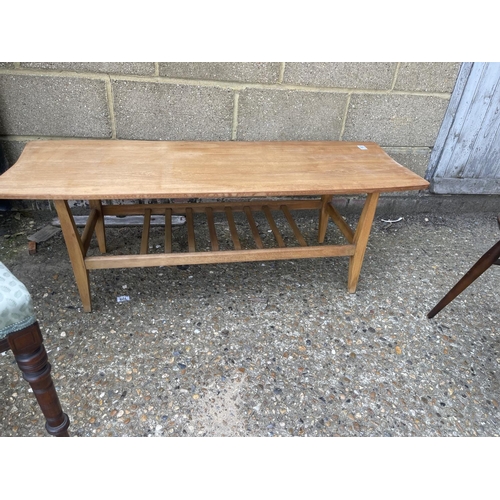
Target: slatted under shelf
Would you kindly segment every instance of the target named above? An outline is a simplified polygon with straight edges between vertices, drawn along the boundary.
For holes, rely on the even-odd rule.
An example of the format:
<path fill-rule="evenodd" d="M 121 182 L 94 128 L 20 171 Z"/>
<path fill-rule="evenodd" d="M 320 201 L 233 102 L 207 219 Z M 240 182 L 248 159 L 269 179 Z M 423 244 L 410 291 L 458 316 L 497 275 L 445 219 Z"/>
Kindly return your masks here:
<path fill-rule="evenodd" d="M 350 243 L 345 245 L 331 245 L 325 244 L 309 245 L 300 230 L 292 215 L 292 210 L 312 210 L 318 215 L 324 205 L 321 200 L 291 200 L 279 201 L 264 200 L 260 201 L 245 201 L 186 204 L 182 203 L 147 205 L 103 205 L 103 215 L 144 215 L 144 221 L 139 255 L 130 256 L 122 255 L 109 255 L 85 257 L 87 269 L 118 267 L 129 267 L 252 261 L 276 260 L 312 257 L 347 256 L 353 255 L 354 251 L 351 236 L 352 232 L 345 222 L 332 206 L 324 209 L 333 219 Z M 148 253 L 152 215 L 165 215 L 164 253 Z M 174 237 L 171 221 L 172 215 L 182 215 L 186 217 L 187 251 L 174 252 Z M 223 250 L 217 234 L 214 214 L 218 214 L 218 220 L 223 218 L 227 223 L 233 249 Z M 255 219 L 256 214 L 263 215 L 268 223 L 274 239 L 272 248 L 265 247 Z M 235 214 L 241 219 L 241 213 L 245 214 L 253 243 L 252 248 L 243 248 L 242 237 L 248 238 L 248 234 L 243 235 L 238 232 L 238 225 L 235 220 Z M 208 228 L 209 244 L 199 244 L 196 239 L 195 221 L 203 220 Z M 295 241 L 290 243 L 284 236 L 275 214 L 279 213 L 280 223 L 286 219 L 288 234 L 293 234 Z M 265 245 L 269 245 L 269 237 Z"/>

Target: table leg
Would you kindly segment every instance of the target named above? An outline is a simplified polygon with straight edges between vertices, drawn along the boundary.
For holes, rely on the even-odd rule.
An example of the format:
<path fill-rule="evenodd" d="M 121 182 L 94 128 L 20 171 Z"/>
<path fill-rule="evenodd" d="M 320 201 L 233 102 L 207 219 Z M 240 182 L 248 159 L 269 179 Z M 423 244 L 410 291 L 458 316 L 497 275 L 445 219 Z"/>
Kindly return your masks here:
<path fill-rule="evenodd" d="M 91 208 L 96 210 L 98 214 L 98 217 L 95 228 L 95 232 L 99 247 L 101 253 L 106 253 L 106 237 L 105 232 L 104 217 L 102 208 L 102 204 L 100 200 L 90 200 L 89 204 Z"/>
<path fill-rule="evenodd" d="M 328 222 L 329 216 L 327 212 L 327 206 L 331 201 L 333 195 L 325 195 L 321 197 L 322 203 L 320 211 L 319 220 L 318 243 L 323 243 L 325 238 Z"/>
<path fill-rule="evenodd" d="M 350 257 L 348 277 L 348 289 L 349 293 L 355 293 L 362 265 L 369 236 L 379 197 L 379 193 L 368 193 L 354 236 L 355 254 Z"/>
<path fill-rule="evenodd" d="M 75 278 L 85 312 L 91 312 L 91 303 L 89 274 L 85 264 L 83 247 L 81 238 L 75 224 L 73 216 L 66 200 L 54 200 L 54 204 L 57 211 L 63 234 L 74 273 Z"/>

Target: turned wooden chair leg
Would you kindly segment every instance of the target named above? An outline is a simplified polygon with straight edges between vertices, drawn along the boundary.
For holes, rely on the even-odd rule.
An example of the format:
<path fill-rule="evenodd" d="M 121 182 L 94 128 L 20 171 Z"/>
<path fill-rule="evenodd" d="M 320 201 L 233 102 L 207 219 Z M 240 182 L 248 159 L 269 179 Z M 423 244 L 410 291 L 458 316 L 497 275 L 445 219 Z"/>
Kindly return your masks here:
<path fill-rule="evenodd" d="M 482 274 L 490 267 L 494 264 L 498 264 L 497 260 L 500 258 L 500 240 L 484 254 L 473 266 L 456 284 L 427 315 L 428 318 L 432 318 L 454 299 Z"/>
<path fill-rule="evenodd" d="M 50 374 L 51 368 L 44 345 L 38 322 L 35 323 L 21 330 L 11 334 L 6 338 L 25 380 L 30 384 L 46 421 L 46 429 L 49 434 L 60 437 L 69 437 L 68 428 L 70 423 L 68 416 L 63 412 Z"/>
<path fill-rule="evenodd" d="M 67 415 L 63 413 L 50 373 L 51 369 L 38 323 L 36 318 L 31 296 L 25 285 L 12 274 L 2 262 L 0 262 L 0 352 L 12 350 L 16 361 L 25 379 L 31 386 L 46 421 L 46 430 L 51 434 L 57 436 L 68 436 L 69 419 Z"/>

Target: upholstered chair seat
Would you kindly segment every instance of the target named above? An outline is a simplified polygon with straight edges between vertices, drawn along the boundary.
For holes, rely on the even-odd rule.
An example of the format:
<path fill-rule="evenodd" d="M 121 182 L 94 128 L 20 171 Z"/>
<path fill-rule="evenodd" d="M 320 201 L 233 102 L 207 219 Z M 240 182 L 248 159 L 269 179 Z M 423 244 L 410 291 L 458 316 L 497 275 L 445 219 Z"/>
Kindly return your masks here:
<path fill-rule="evenodd" d="M 7 268 L 4 264 L 0 262 L 0 339 L 4 338 L 11 333 L 18 331 L 31 325 L 36 321 L 31 296 L 26 288 Z"/>

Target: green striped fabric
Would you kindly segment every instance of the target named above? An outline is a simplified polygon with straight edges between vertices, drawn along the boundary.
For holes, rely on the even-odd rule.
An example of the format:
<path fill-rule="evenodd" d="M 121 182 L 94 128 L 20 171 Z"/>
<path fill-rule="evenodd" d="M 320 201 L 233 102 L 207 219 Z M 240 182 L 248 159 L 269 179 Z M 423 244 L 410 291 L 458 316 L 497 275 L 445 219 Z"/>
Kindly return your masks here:
<path fill-rule="evenodd" d="M 36 319 L 30 294 L 26 288 L 7 268 L 1 261 L 0 264 L 0 339 L 4 338 L 11 333 L 18 331 L 34 323 Z"/>

